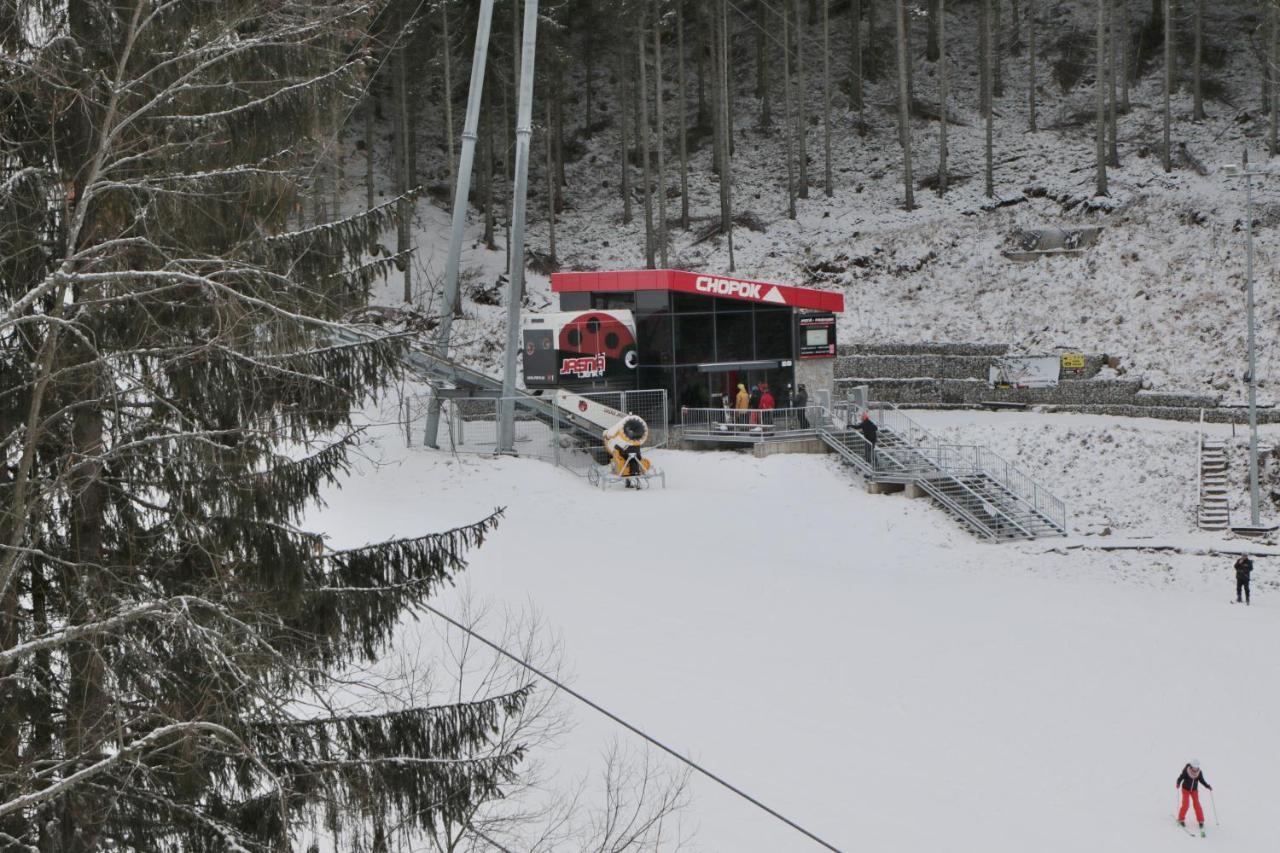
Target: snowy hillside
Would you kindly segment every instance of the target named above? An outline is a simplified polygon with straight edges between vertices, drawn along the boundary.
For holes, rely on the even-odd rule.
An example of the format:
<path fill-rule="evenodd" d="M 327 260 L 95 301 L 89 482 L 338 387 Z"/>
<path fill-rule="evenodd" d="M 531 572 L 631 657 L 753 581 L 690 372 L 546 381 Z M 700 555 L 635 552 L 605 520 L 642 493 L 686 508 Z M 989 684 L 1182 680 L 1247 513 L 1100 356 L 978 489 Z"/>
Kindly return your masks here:
<path fill-rule="evenodd" d="M 1185 760 L 1198 756 L 1216 793 L 1222 824 L 1208 824 L 1214 850 L 1273 851 L 1280 840 L 1273 818 L 1277 787 L 1272 758 L 1280 746 L 1269 712 L 1280 700 L 1276 667 L 1260 652 L 1280 642 L 1280 574 L 1264 561 L 1255 574 L 1255 605 L 1235 607 L 1229 557 L 1070 548 L 1052 540 L 1016 546 L 980 545 L 923 501 L 867 495 L 828 457 L 655 452 L 669 476 L 666 491 L 599 493 L 568 473 L 535 461 L 449 455 L 405 447 L 392 428 L 379 428 L 358 471 L 308 521 L 341 547 L 418 530 L 426 517 L 438 528 L 464 522 L 503 504 L 508 517 L 478 553 L 465 579 L 472 592 L 517 607 L 532 600 L 563 639 L 575 688 L 667 741 L 844 850 L 1158 851 L 1183 842 L 1173 822 L 1174 778 Z M 803 838 L 699 777 L 683 823 L 699 827 L 691 849 L 740 853 L 817 849 Z M 577 726 L 555 757 L 564 778 L 587 771 L 615 731 L 585 708 L 569 704 Z M 429 647 L 437 628 L 427 618 L 404 626 L 403 648 Z"/>
<path fill-rule="evenodd" d="M 745 277 L 842 288 L 848 297 L 840 331 L 844 342 L 986 341 L 1010 343 L 1016 351 L 1044 352 L 1063 347 L 1113 354 L 1157 388 L 1243 393 L 1243 192 L 1216 168 L 1249 150 L 1252 163 L 1264 160 L 1268 116 L 1255 110 L 1258 67 L 1253 51 L 1220 49 L 1257 22 L 1236 8 L 1208 4 L 1207 41 L 1223 64 L 1205 69 L 1212 85 L 1204 122 L 1192 123 L 1189 81 L 1181 76 L 1173 98 L 1174 172 L 1165 175 L 1159 157 L 1161 87 L 1159 65 L 1145 64 L 1117 128 L 1121 167 L 1110 169 L 1110 197 L 1093 198 L 1093 126 L 1091 66 L 1065 90 L 1054 65 L 1068 62 L 1068 47 L 1090 31 L 1094 5 L 1060 2 L 1040 12 L 1039 133 L 1028 133 L 1028 54 L 1022 41 L 1004 60 L 1005 95 L 996 101 L 994 174 L 998 205 L 983 196 L 983 121 L 976 109 L 975 20 L 970 6 L 950 6 L 951 109 L 960 123 L 950 127 L 951 192 L 944 198 L 920 187 L 915 211 L 903 211 L 892 72 L 869 84 L 863 113 L 850 110 L 845 92 L 836 86 L 832 121 L 834 197 L 824 197 L 820 74 L 809 73 L 809 198 L 797 201 L 797 220 L 788 220 L 781 108 L 775 103 L 775 127 L 761 131 L 751 76 L 737 77 L 733 209 L 761 229 L 735 229 L 736 271 Z M 564 269 L 634 268 L 644 266 L 644 224 L 640 207 L 629 225 L 621 222 L 616 110 L 607 78 L 596 93 L 601 132 L 585 136 L 580 84 L 568 93 L 574 156 L 566 165 L 565 209 L 557 222 L 558 255 Z M 705 143 L 694 146 L 690 164 L 691 232 L 671 224 L 671 266 L 728 272 L 727 244 L 719 237 L 697 244 L 697 236 L 718 213 L 718 184 Z M 1101 245 L 1081 255 L 1017 264 L 999 256 L 1008 234 L 1019 227 L 1104 225 Z M 1266 280 L 1277 249 L 1275 227 L 1280 185 L 1258 190 L 1260 381 L 1266 394 L 1280 305 Z M 419 203 L 414 239 L 420 270 L 436 288 L 414 298 L 421 304 L 435 304 L 447 245 L 447 217 L 426 199 Z M 506 266 L 502 211 L 510 192 L 500 183 L 498 251 L 482 249 L 475 210 L 462 261 L 469 283 L 493 284 Z M 478 363 L 490 361 L 504 318 L 496 307 L 469 303 L 458 333 L 461 350 Z M 548 250 L 546 187 L 536 149 L 531 184 L 529 250 Z M 916 172 L 922 181 L 937 171 L 938 123 L 917 118 L 911 123 Z M 832 27 L 833 76 L 843 85 L 849 46 L 844 15 L 836 15 Z M 914 65 L 917 98 L 936 103 L 936 69 L 920 52 Z M 440 188 L 446 172 L 441 147 L 423 146 L 424 174 Z M 529 305 L 535 312 L 549 305 L 545 277 L 530 275 Z M 751 67 L 752 24 L 742 19 L 735 59 Z M 669 216 L 678 217 L 678 177 L 668 155 Z M 393 278 L 378 297 L 388 305 L 401 302 L 401 284 Z M 1129 4 L 1132 27 L 1142 24 L 1150 4 Z M 1211 172 L 1202 178 L 1181 154 L 1182 146 Z M 675 145 L 675 105 L 668 103 L 668 145 Z M 357 199 L 354 163 L 347 168 L 353 203 Z"/>

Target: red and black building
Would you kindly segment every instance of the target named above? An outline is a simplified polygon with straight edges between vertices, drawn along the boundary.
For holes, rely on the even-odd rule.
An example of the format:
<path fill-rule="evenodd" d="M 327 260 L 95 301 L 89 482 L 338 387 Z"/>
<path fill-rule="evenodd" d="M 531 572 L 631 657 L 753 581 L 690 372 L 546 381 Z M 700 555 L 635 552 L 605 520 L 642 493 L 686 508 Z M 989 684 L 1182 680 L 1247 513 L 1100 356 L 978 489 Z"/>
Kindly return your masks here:
<path fill-rule="evenodd" d="M 530 317 L 525 325 L 525 376 L 529 387 L 666 388 L 674 406 L 721 406 L 725 394 L 732 396 L 740 382 L 748 387 L 767 382 L 777 398 L 810 376 L 829 375 L 836 352 L 836 316 L 844 307 L 843 294 L 809 288 L 675 270 L 553 273 L 551 290 L 559 296 L 561 314 Z"/>

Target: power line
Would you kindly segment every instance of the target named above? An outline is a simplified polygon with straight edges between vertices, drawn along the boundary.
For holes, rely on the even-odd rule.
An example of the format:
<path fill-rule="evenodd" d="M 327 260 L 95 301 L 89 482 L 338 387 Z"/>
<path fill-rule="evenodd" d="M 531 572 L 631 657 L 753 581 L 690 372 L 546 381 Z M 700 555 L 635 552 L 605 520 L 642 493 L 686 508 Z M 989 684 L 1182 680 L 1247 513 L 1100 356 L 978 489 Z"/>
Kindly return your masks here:
<path fill-rule="evenodd" d="M 477 632 L 428 604 L 419 602 L 419 606 L 493 649 L 500 654 L 562 690 L 574 698 L 657 747 L 683 763 L 799 832 L 826 849 L 840 853 L 840 849 L 793 821 L 699 764 L 665 744 L 539 669 L 532 664 L 491 641 Z"/>

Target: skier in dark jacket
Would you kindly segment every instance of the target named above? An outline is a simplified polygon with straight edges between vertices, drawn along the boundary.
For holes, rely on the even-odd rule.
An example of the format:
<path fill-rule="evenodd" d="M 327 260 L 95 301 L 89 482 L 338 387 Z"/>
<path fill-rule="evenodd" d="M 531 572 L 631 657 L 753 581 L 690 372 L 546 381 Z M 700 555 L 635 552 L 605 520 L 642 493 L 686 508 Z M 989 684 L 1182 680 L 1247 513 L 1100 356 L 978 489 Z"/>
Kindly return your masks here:
<path fill-rule="evenodd" d="M 1242 599 L 1247 606 L 1250 602 L 1250 578 L 1254 565 L 1248 555 L 1242 555 L 1235 562 L 1237 600 L 1238 604 Z"/>
<path fill-rule="evenodd" d="M 1202 836 L 1204 831 L 1204 817 L 1198 796 L 1198 788 L 1202 783 L 1209 791 L 1213 789 L 1201 772 L 1198 760 L 1192 759 L 1184 767 L 1176 783 L 1181 792 L 1181 806 L 1178 816 L 1178 824 L 1185 827 L 1185 818 L 1189 804 L 1193 804 L 1196 817 Z"/>

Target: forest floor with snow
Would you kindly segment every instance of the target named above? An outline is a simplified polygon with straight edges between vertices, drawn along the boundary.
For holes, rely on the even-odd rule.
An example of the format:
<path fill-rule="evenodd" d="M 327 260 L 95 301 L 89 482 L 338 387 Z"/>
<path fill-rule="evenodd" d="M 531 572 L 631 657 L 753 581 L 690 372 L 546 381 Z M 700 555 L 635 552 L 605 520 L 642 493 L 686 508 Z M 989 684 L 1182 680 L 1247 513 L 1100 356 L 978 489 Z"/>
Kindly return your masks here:
<path fill-rule="evenodd" d="M 1005 59 L 1006 95 L 997 100 L 994 133 L 996 205 L 983 195 L 983 121 L 977 112 L 971 15 L 962 10 L 951 12 L 952 109 L 960 123 L 949 130 L 953 189 L 944 199 L 923 187 L 916 192 L 917 210 L 904 211 L 892 74 L 867 84 L 867 104 L 860 116 L 837 86 L 832 126 L 834 196 L 824 197 L 820 78 L 810 72 L 808 134 L 810 196 L 797 202 L 797 219 L 788 220 L 781 99 L 775 92 L 775 126 L 761 130 L 751 74 L 737 79 L 733 206 L 761 230 L 735 229 L 736 273 L 742 277 L 840 289 L 848 296 L 839 331 L 843 342 L 1008 342 L 1016 353 L 1051 353 L 1060 348 L 1110 354 L 1155 389 L 1214 390 L 1233 400 L 1242 397 L 1245 355 L 1243 191 L 1217 167 L 1249 150 L 1254 163 L 1264 161 L 1268 117 L 1255 109 L 1257 64 L 1248 49 L 1225 51 L 1225 64 L 1205 70 L 1221 100 L 1207 100 L 1207 120 L 1192 123 L 1189 81 L 1181 79 L 1173 98 L 1174 172 L 1160 168 L 1160 69 L 1148 65 L 1131 90 L 1132 109 L 1118 120 L 1121 167 L 1111 169 L 1109 197 L 1094 197 L 1093 125 L 1078 118 L 1092 108 L 1091 68 L 1084 67 L 1082 81 L 1065 90 L 1053 70 L 1055 46 L 1091 26 L 1092 5 L 1063 3 L 1043 11 L 1042 36 L 1049 44 L 1037 75 L 1041 131 L 1028 133 L 1027 51 Z M 556 231 L 562 269 L 636 269 L 644 265 L 644 218 L 638 169 L 633 171 L 634 211 L 631 223 L 622 223 L 615 105 L 608 77 L 596 82 L 597 134 L 584 135 L 580 85 L 567 93 L 572 159 Z M 690 162 L 691 232 L 679 229 L 679 178 L 675 167 L 676 105 L 668 92 L 668 207 L 671 267 L 729 273 L 728 246 L 720 236 L 695 245 L 694 236 L 718 216 L 718 186 L 707 145 L 694 146 Z M 1280 184 L 1264 181 L 1256 189 L 1259 375 L 1265 397 L 1277 355 L 1280 302 L 1270 283 L 1280 243 Z M 417 204 L 413 233 L 417 281 L 411 301 L 429 313 L 438 305 L 448 238 L 448 214 L 426 197 Z M 1009 234 L 1022 227 L 1103 225 L 1101 243 L 1080 255 L 1018 264 L 999 255 Z M 465 318 L 455 326 L 455 350 L 478 367 L 494 367 L 500 362 L 506 308 L 464 300 Z M 483 247 L 479 215 L 473 208 L 463 255 L 464 296 L 494 284 L 507 268 L 503 219 L 510 192 L 499 183 L 497 250 Z M 548 251 L 546 185 L 535 150 L 527 248 Z M 937 172 L 938 123 L 916 118 L 912 123 L 916 175 L 922 180 Z M 423 145 L 424 179 L 447 195 L 442 142 Z M 555 310 L 547 275 L 528 274 L 526 311 Z M 915 79 L 917 96 L 926 103 L 937 97 L 935 68 L 920 58 Z M 1209 8 L 1209 43 L 1238 26 L 1223 19 L 1234 12 Z M 845 26 L 833 24 L 832 52 L 841 81 L 847 49 Z M 398 275 L 375 292 L 375 301 L 392 306 L 403 301 Z M 1199 176 L 1180 153 L 1183 144 L 1211 173 Z M 359 208 L 363 194 L 354 179 L 348 183 L 348 208 Z M 755 67 L 743 39 L 736 58 L 745 69 Z M 351 151 L 347 174 L 362 175 Z M 383 182 L 377 198 L 390 197 Z"/>
<path fill-rule="evenodd" d="M 1192 432 L 1149 421 L 1057 416 L 1049 426 L 1024 414 L 1001 423 L 965 421 L 965 413 L 924 413 L 938 432 L 982 435 L 993 447 L 1044 451 L 1046 471 L 1076 461 L 1051 480 L 1071 503 L 1077 529 L 1111 524 L 1114 534 L 999 546 L 979 543 L 926 501 L 866 494 L 833 457 L 787 455 L 758 459 L 744 453 L 654 451 L 651 457 L 668 472 L 666 490 L 600 492 L 575 475 L 534 460 L 445 453 L 410 447 L 394 425 L 374 426 L 355 470 L 306 521 L 338 547 L 444 529 L 506 507 L 501 527 L 474 555 L 459 588 L 435 602 L 453 613 L 469 598 L 518 609 L 533 606 L 561 642 L 573 687 L 689 755 L 843 850 L 1157 851 L 1182 842 L 1173 821 L 1174 779 L 1186 759 L 1199 758 L 1217 793 L 1222 823 L 1207 827 L 1216 850 L 1268 851 L 1280 844 L 1273 805 L 1280 793 L 1274 766 L 1280 735 L 1268 716 L 1280 703 L 1280 666 L 1265 654 L 1280 642 L 1280 563 L 1259 558 L 1253 607 L 1234 606 L 1230 555 L 1172 551 L 1100 551 L 1091 546 L 1128 536 L 1204 549 L 1241 547 L 1242 540 L 1192 532 L 1185 499 L 1194 470 L 1174 471 L 1173 458 L 1193 458 Z M 687 849 L 741 853 L 817 849 L 801 836 L 698 776 L 678 831 L 694 835 Z M 551 755 L 555 787 L 590 775 L 612 738 L 629 739 L 590 711 L 560 697 L 574 726 Z M 442 628 L 425 615 L 405 625 L 395 650 L 418 668 L 438 667 L 444 697 L 450 693 Z M 1143 485 L 1113 485 L 1168 440 L 1168 464 Z"/>

